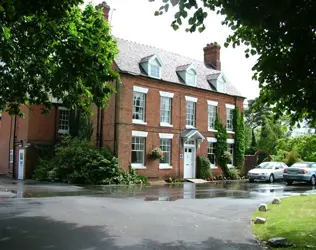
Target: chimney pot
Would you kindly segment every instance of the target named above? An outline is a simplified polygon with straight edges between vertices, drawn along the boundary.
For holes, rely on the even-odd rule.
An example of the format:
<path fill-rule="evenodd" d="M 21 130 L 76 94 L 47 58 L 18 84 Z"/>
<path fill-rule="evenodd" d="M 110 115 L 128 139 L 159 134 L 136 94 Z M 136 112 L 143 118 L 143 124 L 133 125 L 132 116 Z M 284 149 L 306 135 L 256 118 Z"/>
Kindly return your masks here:
<path fill-rule="evenodd" d="M 217 43 L 217 42 L 212 43 L 208 44 L 207 45 L 203 50 L 204 50 L 204 61 L 205 65 L 209 67 L 210 66 L 215 69 L 220 71 L 221 70 L 220 53 L 220 47 Z"/>
<path fill-rule="evenodd" d="M 110 7 L 104 0 L 103 2 L 96 6 L 97 9 L 101 9 L 103 12 L 104 19 L 108 21 L 109 19 L 109 13 L 111 8 Z"/>

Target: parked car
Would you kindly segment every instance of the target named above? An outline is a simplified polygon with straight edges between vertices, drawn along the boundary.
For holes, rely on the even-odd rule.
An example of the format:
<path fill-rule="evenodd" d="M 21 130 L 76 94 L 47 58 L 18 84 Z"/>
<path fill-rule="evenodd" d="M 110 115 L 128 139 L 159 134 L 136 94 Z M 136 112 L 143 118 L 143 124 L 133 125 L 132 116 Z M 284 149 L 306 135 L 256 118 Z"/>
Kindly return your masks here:
<path fill-rule="evenodd" d="M 254 182 L 254 180 L 259 180 L 268 181 L 272 183 L 276 180 L 279 179 L 283 179 L 283 175 L 284 169 L 288 168 L 288 167 L 285 163 L 281 162 L 262 162 L 257 166 L 253 169 L 248 172 L 248 176 L 249 182 Z"/>
<path fill-rule="evenodd" d="M 284 181 L 286 181 L 288 185 L 290 185 L 295 181 L 300 181 L 307 182 L 313 185 L 313 186 L 316 185 L 316 162 L 296 162 L 298 163 L 294 163 L 290 168 L 284 169 L 283 177 Z"/>

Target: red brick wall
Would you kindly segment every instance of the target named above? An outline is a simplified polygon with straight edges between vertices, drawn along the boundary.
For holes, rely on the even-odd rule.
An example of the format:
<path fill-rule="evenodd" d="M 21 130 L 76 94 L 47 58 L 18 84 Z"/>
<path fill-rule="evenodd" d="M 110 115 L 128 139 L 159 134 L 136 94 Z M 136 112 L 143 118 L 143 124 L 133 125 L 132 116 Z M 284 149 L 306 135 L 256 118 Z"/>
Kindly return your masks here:
<path fill-rule="evenodd" d="M 205 137 L 215 137 L 214 133 L 208 131 L 208 107 L 207 100 L 218 101 L 218 114 L 223 123 L 226 124 L 226 109 L 225 104 L 233 104 L 237 107 L 242 110 L 243 103 L 243 99 L 190 87 L 167 83 L 156 80 L 126 75 L 121 75 L 122 85 L 118 95 L 117 118 L 117 132 L 118 150 L 117 155 L 120 161 L 121 166 L 127 169 L 131 161 L 131 144 L 132 130 L 149 132 L 146 141 L 146 154 L 147 156 L 154 147 L 159 147 L 160 140 L 159 133 L 169 133 L 174 134 L 172 142 L 172 169 L 164 170 L 159 169 L 159 161 L 146 160 L 145 164 L 147 168 L 144 170 L 138 170 L 139 173 L 150 177 L 166 178 L 167 177 L 178 177 L 183 176 L 183 159 L 180 159 L 180 154 L 183 154 L 183 147 L 180 133 L 185 130 L 185 115 L 186 103 L 185 96 L 190 96 L 198 98 L 196 105 L 196 127 Z M 132 124 L 133 86 L 149 88 L 149 92 L 146 96 L 146 119 L 147 125 L 140 125 Z M 172 128 L 160 127 L 160 95 L 159 91 L 173 92 L 174 94 L 172 101 Z M 109 131 L 104 134 L 104 142 L 112 140 L 113 136 L 114 127 L 111 123 L 114 114 L 113 107 L 115 98 L 111 98 L 110 107 L 105 112 L 105 116 L 109 118 L 106 127 Z M 205 140 L 197 150 L 197 155 L 207 155 L 207 140 Z"/>

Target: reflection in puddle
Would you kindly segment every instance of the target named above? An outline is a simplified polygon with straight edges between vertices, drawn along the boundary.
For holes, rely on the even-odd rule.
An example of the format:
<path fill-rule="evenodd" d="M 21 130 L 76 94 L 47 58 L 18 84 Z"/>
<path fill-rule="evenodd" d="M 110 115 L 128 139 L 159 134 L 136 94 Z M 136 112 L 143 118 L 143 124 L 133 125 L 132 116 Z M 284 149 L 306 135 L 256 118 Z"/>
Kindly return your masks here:
<path fill-rule="evenodd" d="M 181 199 L 206 199 L 224 197 L 238 199 L 248 199 L 262 196 L 279 197 L 289 196 L 305 192 L 310 193 L 316 193 L 316 188 L 308 185 L 302 185 L 286 186 L 282 183 L 269 184 L 263 183 L 250 183 L 243 181 L 227 181 L 225 182 L 219 182 L 200 184 L 196 184 L 188 182 L 176 184 L 154 185 L 108 186 L 94 186 L 76 187 L 72 188 L 65 186 L 35 185 L 37 186 L 17 185 L 11 192 L 16 194 L 18 198 L 35 198 L 44 197 L 67 196 L 85 196 L 108 197 L 120 198 L 129 197 L 135 197 L 143 199 L 146 201 L 175 201 Z"/>

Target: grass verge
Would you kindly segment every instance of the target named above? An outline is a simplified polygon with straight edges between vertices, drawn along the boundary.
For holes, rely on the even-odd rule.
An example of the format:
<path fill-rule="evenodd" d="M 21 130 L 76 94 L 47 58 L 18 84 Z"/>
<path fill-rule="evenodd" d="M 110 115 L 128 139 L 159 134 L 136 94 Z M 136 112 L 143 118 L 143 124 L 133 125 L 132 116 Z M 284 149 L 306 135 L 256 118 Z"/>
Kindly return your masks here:
<path fill-rule="evenodd" d="M 295 196 L 282 199 L 280 205 L 276 205 L 268 204 L 268 212 L 261 212 L 259 211 L 255 212 L 252 219 L 259 217 L 267 218 L 266 224 L 252 224 L 252 228 L 256 237 L 262 241 L 266 241 L 272 238 L 279 237 L 283 237 L 288 239 L 290 243 L 294 244 L 295 249 L 306 249 L 306 245 L 313 246 L 316 250 L 316 195 L 311 195 L 307 196 Z"/>

